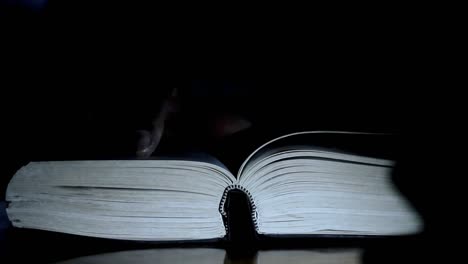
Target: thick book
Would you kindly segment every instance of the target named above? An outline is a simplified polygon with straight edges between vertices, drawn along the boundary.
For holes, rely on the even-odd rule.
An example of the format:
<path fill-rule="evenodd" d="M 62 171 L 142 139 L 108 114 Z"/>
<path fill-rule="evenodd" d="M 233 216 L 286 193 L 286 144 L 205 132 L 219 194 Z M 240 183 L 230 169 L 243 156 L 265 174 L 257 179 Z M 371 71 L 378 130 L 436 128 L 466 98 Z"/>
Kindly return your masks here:
<path fill-rule="evenodd" d="M 230 205 L 226 201 L 232 191 L 244 193 L 248 198 L 251 217 L 256 234 L 268 236 L 304 236 L 327 235 L 389 236 L 414 234 L 421 231 L 423 223 L 409 203 L 398 191 L 391 181 L 391 174 L 396 162 L 379 154 L 379 145 L 373 143 L 384 141 L 389 135 L 342 132 L 300 132 L 273 139 L 257 149 L 242 163 L 236 176 L 216 159 L 198 155 L 177 159 L 82 161 L 58 161 L 32 162 L 18 170 L 9 183 L 6 196 L 8 217 L 15 227 L 45 230 L 87 236 L 116 239 L 150 241 L 176 241 L 222 239 L 229 233 L 228 211 Z M 331 138 L 332 144 L 321 144 L 320 137 Z M 347 146 L 363 146 L 364 151 L 351 150 Z"/>

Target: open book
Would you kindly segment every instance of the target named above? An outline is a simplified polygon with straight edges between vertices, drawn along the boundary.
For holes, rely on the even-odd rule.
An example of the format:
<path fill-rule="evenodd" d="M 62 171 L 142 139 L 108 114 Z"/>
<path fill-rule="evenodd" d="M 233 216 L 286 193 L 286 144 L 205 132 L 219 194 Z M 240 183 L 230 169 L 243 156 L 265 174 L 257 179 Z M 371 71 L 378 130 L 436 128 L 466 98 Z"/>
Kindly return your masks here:
<path fill-rule="evenodd" d="M 390 160 L 354 154 L 309 144 L 300 144 L 304 137 L 312 138 L 320 134 L 344 135 L 352 140 L 354 134 L 346 132 L 301 132 L 280 137 L 265 144 L 252 153 L 244 162 L 235 176 L 216 160 L 137 160 L 32 162 L 20 169 L 14 176 L 8 186 L 6 199 L 9 203 L 7 213 L 14 226 L 105 238 L 158 241 L 195 240 L 223 238 L 228 228 L 224 223 L 226 213 L 225 202 L 230 190 L 238 189 L 249 197 L 252 219 L 257 233 L 264 235 L 392 235 L 411 234 L 421 231 L 422 221 L 393 185 L 390 178 L 394 162 Z"/>

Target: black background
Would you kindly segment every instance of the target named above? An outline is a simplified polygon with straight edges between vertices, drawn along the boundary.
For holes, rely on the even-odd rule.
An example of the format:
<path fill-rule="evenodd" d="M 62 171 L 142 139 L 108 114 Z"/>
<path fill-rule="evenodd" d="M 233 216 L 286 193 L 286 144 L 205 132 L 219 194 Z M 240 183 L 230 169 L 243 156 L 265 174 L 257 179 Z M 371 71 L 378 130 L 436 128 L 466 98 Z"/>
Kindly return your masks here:
<path fill-rule="evenodd" d="M 299 35 L 313 36 L 317 43 L 298 49 L 299 44 L 277 49 L 270 47 L 278 41 L 270 39 L 259 49 L 262 59 L 251 49 L 244 60 L 237 56 L 252 38 L 242 40 L 236 35 L 210 34 L 216 41 L 207 47 L 217 58 L 208 62 L 208 54 L 198 48 L 201 40 L 208 40 L 202 32 L 191 34 L 167 27 L 177 19 L 151 21 L 154 15 L 144 7 L 122 5 L 118 7 L 103 4 L 51 1 L 42 11 L 2 4 L 2 16 L 7 18 L 4 53 L 6 59 L 2 73 L 2 146 L 3 158 L 0 178 L 2 199 L 9 179 L 19 167 L 33 160 L 55 160 L 133 158 L 136 148 L 136 130 L 149 128 L 161 102 L 174 86 L 179 89 L 182 109 L 169 137 L 164 138 L 157 155 L 195 149 L 210 152 L 235 171 L 239 164 L 256 146 L 280 134 L 301 130 L 336 130 L 398 133 L 401 137 L 398 143 L 397 167 L 394 178 L 397 185 L 410 199 L 425 219 L 426 231 L 415 237 L 377 240 L 331 239 L 302 239 L 265 243 L 266 247 L 281 248 L 315 248 L 362 245 L 367 248 L 365 260 L 371 263 L 416 260 L 450 256 L 442 250 L 457 243 L 448 238 L 447 225 L 459 216 L 450 208 L 450 195 L 455 177 L 446 165 L 457 159 L 447 147 L 459 144 L 454 138 L 457 133 L 448 121 L 457 117 L 452 108 L 455 102 L 446 97 L 447 79 L 429 65 L 434 58 L 420 42 L 412 42 L 415 32 L 409 25 L 396 39 L 393 31 L 373 25 L 373 20 L 367 21 L 369 31 L 359 31 L 345 23 L 318 27 L 320 31 L 333 32 L 325 37 L 318 36 L 309 29 L 299 31 Z M 33 257 L 40 263 L 79 255 L 143 247 L 197 246 L 234 247 L 223 243 L 179 244 L 163 245 L 96 240 L 37 231 L 9 230 L 2 242 L 2 253 L 12 263 Z M 251 121 L 252 127 L 238 134 L 221 139 L 213 139 L 205 133 L 213 119 L 227 113 L 234 114 Z M 236 78 L 190 78 L 188 74 L 197 72 L 206 65 L 217 70 L 209 71 L 218 77 L 220 68 Z M 249 77 L 238 74 L 238 70 L 250 72 Z M 227 42 L 233 46 L 225 49 L 219 47 Z M 130 23 L 142 17 L 149 21 Z M 187 50 L 193 51 L 194 57 L 187 55 Z"/>

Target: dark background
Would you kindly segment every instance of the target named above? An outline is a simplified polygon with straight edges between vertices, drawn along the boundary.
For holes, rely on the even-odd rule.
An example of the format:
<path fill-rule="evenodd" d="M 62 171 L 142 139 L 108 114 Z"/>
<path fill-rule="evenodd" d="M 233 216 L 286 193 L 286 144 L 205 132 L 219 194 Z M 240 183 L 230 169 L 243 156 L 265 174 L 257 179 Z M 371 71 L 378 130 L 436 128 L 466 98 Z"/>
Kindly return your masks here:
<path fill-rule="evenodd" d="M 450 239 L 446 226 L 454 226 L 452 219 L 459 217 L 451 208 L 449 194 L 454 186 L 453 181 L 457 176 L 447 168 L 458 156 L 447 150 L 449 146 L 459 146 L 454 134 L 463 132 L 450 126 L 450 118 L 462 123 L 453 107 L 457 103 L 446 97 L 449 78 L 431 67 L 436 54 L 429 53 L 424 43 L 411 41 L 424 29 L 407 25 L 390 31 L 388 25 L 378 26 L 371 20 L 366 20 L 366 31 L 359 26 L 350 26 L 348 22 L 320 24 L 317 30 L 292 28 L 302 35 L 312 36 L 315 42 L 309 46 L 300 40 L 291 45 L 277 49 L 271 47 L 280 41 L 270 38 L 257 50 L 250 50 L 251 34 L 245 40 L 220 30 L 208 35 L 216 40 L 210 41 L 204 33 L 184 34 L 191 23 L 186 23 L 183 30 L 168 28 L 167 24 L 177 24 L 176 19 L 166 20 L 154 14 L 144 6 L 96 3 L 81 1 L 49 1 L 43 8 L 31 8 L 2 1 L 0 15 L 7 20 L 3 38 L 6 45 L 3 50 L 5 68 L 1 73 L 2 161 L 0 183 L 2 199 L 9 180 L 20 166 L 34 160 L 106 159 L 135 158 L 137 129 L 149 129 L 161 103 L 175 86 L 179 89 L 181 109 L 171 122 L 170 131 L 164 138 L 156 154 L 173 154 L 194 150 L 205 151 L 217 157 L 233 171 L 255 147 L 278 135 L 301 130 L 339 130 L 395 133 L 399 135 L 395 183 L 413 203 L 425 219 L 426 231 L 415 237 L 382 240 L 310 239 L 265 243 L 274 248 L 315 248 L 362 245 L 367 248 L 366 260 L 372 263 L 387 261 L 410 261 L 448 256 L 443 249 L 458 244 Z M 78 255 L 135 248 L 161 246 L 226 246 L 218 243 L 159 245 L 96 240 L 57 234 L 9 229 L 2 237 L 2 254 L 14 263 L 34 256 L 38 262 L 56 260 Z M 210 134 L 213 123 L 227 115 L 234 115 L 248 120 L 253 126 L 235 135 L 218 138 Z M 212 75 L 234 77 L 197 79 L 189 77 L 207 65 Z M 215 54 L 215 60 L 208 60 L 206 49 Z M 201 40 L 210 42 L 203 50 L 199 48 Z M 237 56 L 246 46 L 250 52 Z M 250 71 L 249 78 L 238 71 Z M 145 23 L 130 22 L 145 18 Z M 149 23 L 155 15 L 158 19 Z M 187 50 L 196 56 L 187 55 Z M 227 41 L 229 48 L 223 46 Z"/>

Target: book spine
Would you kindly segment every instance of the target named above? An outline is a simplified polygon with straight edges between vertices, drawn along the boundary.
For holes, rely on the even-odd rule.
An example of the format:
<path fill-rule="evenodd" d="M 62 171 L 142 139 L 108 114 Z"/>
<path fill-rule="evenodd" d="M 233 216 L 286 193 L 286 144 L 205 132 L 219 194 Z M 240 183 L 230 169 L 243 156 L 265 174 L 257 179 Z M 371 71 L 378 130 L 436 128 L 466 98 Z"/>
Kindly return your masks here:
<path fill-rule="evenodd" d="M 227 186 L 224 192 L 220 203 L 219 210 L 222 216 L 226 219 L 227 215 L 225 208 L 225 205 L 229 191 L 234 190 L 239 190 L 246 194 L 248 198 L 250 204 L 252 221 L 256 232 L 258 232 L 258 228 L 257 215 L 256 206 L 255 204 L 252 196 L 248 190 L 242 186 L 237 184 Z M 228 231 L 228 227 L 226 224 L 226 234 Z"/>

